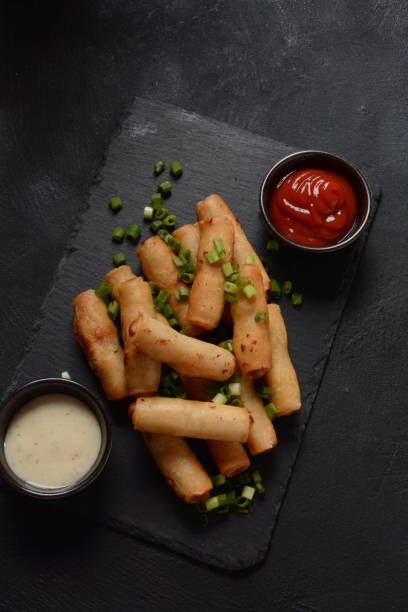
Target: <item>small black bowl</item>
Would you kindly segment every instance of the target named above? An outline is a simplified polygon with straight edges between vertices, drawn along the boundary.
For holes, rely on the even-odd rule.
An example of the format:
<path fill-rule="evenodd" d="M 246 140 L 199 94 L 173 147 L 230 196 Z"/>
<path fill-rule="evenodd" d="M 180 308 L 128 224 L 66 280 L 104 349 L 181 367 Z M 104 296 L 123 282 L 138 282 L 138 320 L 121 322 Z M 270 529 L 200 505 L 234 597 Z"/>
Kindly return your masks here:
<path fill-rule="evenodd" d="M 361 173 L 351 163 L 336 155 L 321 151 L 307 150 L 291 154 L 282 159 L 271 168 L 266 175 L 261 185 L 259 198 L 262 215 L 270 233 L 280 242 L 295 249 L 306 252 L 325 253 L 339 250 L 353 243 L 362 232 L 367 223 L 371 208 L 371 194 L 367 182 Z M 357 214 L 355 222 L 347 234 L 332 245 L 321 247 L 313 247 L 299 244 L 282 235 L 274 225 L 269 215 L 269 205 L 272 193 L 279 181 L 292 172 L 307 168 L 314 168 L 336 172 L 349 182 L 356 196 L 357 208 Z"/>
<path fill-rule="evenodd" d="M 84 386 L 76 382 L 61 378 L 47 378 L 33 381 L 18 389 L 2 402 L 0 409 L 0 472 L 5 482 L 20 492 L 35 498 L 56 499 L 70 496 L 82 490 L 95 480 L 102 471 L 109 457 L 111 446 L 111 427 L 109 419 L 103 405 L 95 395 Z M 29 483 L 20 478 L 10 467 L 5 456 L 4 442 L 8 427 L 15 414 L 28 402 L 36 397 L 51 393 L 68 394 L 77 398 L 85 403 L 94 413 L 98 421 L 101 431 L 101 446 L 97 457 L 91 469 L 77 480 L 61 487 L 49 488 L 43 487 Z"/>

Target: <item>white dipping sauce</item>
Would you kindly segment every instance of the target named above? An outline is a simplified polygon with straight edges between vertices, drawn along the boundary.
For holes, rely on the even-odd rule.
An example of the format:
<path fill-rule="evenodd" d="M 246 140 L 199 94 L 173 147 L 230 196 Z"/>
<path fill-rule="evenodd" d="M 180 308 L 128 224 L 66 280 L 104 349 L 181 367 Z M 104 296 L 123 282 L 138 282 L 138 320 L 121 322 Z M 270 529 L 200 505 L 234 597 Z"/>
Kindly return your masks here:
<path fill-rule="evenodd" d="M 75 482 L 91 468 L 97 458 L 101 445 L 101 431 L 97 418 L 89 407 L 76 397 L 66 394 L 46 394 L 29 401 L 13 418 L 8 428 L 4 442 L 6 459 L 13 472 L 26 482 L 48 488 L 55 488 Z"/>

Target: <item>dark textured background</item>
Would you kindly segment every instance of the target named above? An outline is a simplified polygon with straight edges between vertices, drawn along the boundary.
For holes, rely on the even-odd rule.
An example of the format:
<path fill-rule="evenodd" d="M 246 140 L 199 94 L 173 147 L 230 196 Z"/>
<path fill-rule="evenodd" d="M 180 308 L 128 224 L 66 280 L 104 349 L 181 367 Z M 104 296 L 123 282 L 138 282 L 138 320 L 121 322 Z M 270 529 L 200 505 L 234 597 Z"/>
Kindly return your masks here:
<path fill-rule="evenodd" d="M 330 1 L 226 1 L 18 2 L 1 3 L 0 177 L 2 298 L 0 303 L 2 388 L 6 387 L 19 360 L 70 231 L 86 203 L 88 191 L 108 145 L 134 95 L 165 101 L 298 146 L 320 147 L 346 155 L 355 162 L 375 165 L 383 190 L 383 198 L 326 373 L 266 562 L 252 571 L 233 575 L 210 569 L 92 525 L 83 525 L 76 534 L 65 531 L 63 512 L 41 519 L 27 516 L 25 504 L 10 523 L 1 527 L 1 610 L 129 610 L 202 609 L 233 610 L 407 610 L 408 461 L 407 428 L 407 248 L 407 73 L 408 7 L 404 0 Z"/>

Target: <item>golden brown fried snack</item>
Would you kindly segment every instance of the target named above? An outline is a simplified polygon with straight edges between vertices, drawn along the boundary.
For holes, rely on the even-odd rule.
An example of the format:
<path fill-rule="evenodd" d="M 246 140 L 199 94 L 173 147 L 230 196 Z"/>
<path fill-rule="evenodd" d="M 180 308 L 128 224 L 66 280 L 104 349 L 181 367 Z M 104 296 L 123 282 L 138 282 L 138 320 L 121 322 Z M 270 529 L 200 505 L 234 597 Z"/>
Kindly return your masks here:
<path fill-rule="evenodd" d="M 180 241 L 181 245 L 181 250 L 190 250 L 190 259 L 193 264 L 196 265 L 199 246 L 200 238 L 200 230 L 197 222 L 196 224 L 187 224 L 180 227 L 173 231 L 172 236 Z"/>
<path fill-rule="evenodd" d="M 225 302 L 224 295 L 224 287 L 225 277 L 222 270 L 222 265 L 231 261 L 234 239 L 234 229 L 229 217 L 215 216 L 200 222 L 200 238 L 195 277 L 191 290 L 187 317 L 191 323 L 208 330 L 215 329 L 221 320 Z M 225 249 L 225 254 L 217 263 L 209 264 L 206 255 L 214 250 L 214 241 L 216 237 L 220 239 Z"/>
<path fill-rule="evenodd" d="M 223 215 L 229 217 L 234 226 L 234 245 L 233 262 L 243 266 L 248 255 L 253 255 L 257 266 L 261 272 L 263 285 L 265 291 L 269 290 L 270 286 L 270 280 L 261 261 L 248 240 L 240 223 L 224 200 L 218 194 L 213 194 L 196 204 L 196 212 L 198 220 L 202 220 L 217 215 Z"/>
<path fill-rule="evenodd" d="M 154 359 L 167 364 L 181 374 L 200 377 L 212 380 L 226 380 L 234 373 L 236 364 L 234 356 L 228 351 L 206 342 L 181 334 L 162 322 L 142 314 L 129 326 L 129 337 L 139 350 L 149 355 Z"/>
<path fill-rule="evenodd" d="M 265 376 L 265 384 L 272 389 L 272 393 L 268 401 L 273 402 L 278 412 L 278 416 L 284 416 L 300 409 L 301 405 L 301 395 L 296 373 L 289 355 L 288 346 L 287 334 L 284 322 L 279 305 L 275 304 L 268 304 L 269 327 L 271 346 L 272 364 Z"/>
<path fill-rule="evenodd" d="M 148 433 L 144 433 L 143 438 L 158 468 L 163 475 L 171 489 L 173 489 L 177 496 L 187 503 L 199 503 L 207 499 L 213 486 L 210 478 L 201 465 L 197 458 L 184 439 L 179 437 Z"/>
<path fill-rule="evenodd" d="M 133 342 L 129 341 L 129 324 L 142 313 L 155 318 L 155 311 L 149 285 L 140 277 L 134 277 L 120 284 L 117 290 L 120 307 L 121 317 L 122 336 L 124 344 L 124 356 L 126 377 L 129 395 L 142 395 L 154 393 L 158 390 L 161 373 L 161 364 L 138 349 Z"/>
<path fill-rule="evenodd" d="M 130 266 L 126 265 L 122 265 L 109 271 L 106 275 L 104 280 L 111 286 L 110 294 L 113 299 L 119 302 L 119 298 L 118 289 L 121 284 L 126 281 L 130 279 L 135 277 L 135 276 Z"/>
<path fill-rule="evenodd" d="M 246 264 L 240 267 L 240 275 L 249 280 L 256 290 L 256 295 L 249 300 L 243 292 L 238 293 L 238 302 L 230 306 L 233 323 L 233 347 L 241 372 L 250 378 L 259 378 L 265 375 L 271 366 L 271 351 L 268 321 L 264 320 L 258 322 L 254 319 L 258 313 L 267 317 L 267 305 L 262 284 L 262 278 L 258 267 Z"/>
<path fill-rule="evenodd" d="M 107 398 L 113 400 L 121 399 L 128 395 L 125 373 L 123 352 L 119 342 L 117 330 L 115 325 L 108 316 L 106 306 L 103 300 L 97 297 L 94 290 L 88 290 L 79 294 L 73 301 L 74 316 L 73 325 L 76 338 L 83 350 L 90 366 L 98 377 L 101 383 Z"/>
<path fill-rule="evenodd" d="M 175 254 L 170 249 L 158 236 L 152 236 L 144 241 L 138 248 L 136 252 L 139 257 L 144 276 L 149 280 L 155 283 L 159 289 L 166 291 L 170 294 L 169 299 L 169 303 L 182 329 L 186 330 L 189 335 L 193 336 L 197 335 L 202 331 L 195 326 L 191 325 L 187 318 L 188 305 L 188 301 L 177 301 L 176 296 L 180 288 L 188 286 L 178 279 L 178 269 L 174 263 Z"/>
<path fill-rule="evenodd" d="M 263 402 L 258 396 L 255 390 L 253 381 L 242 375 L 240 382 L 241 382 L 241 399 L 253 419 L 250 428 L 249 436 L 247 442 L 247 447 L 252 455 L 263 453 L 270 450 L 277 445 L 277 437 L 271 420 L 266 413 Z"/>
<path fill-rule="evenodd" d="M 129 407 L 129 414 L 135 429 L 146 432 L 168 435 L 217 440 L 245 442 L 248 438 L 250 423 L 250 415 L 246 409 L 238 407 L 176 398 L 158 397 L 140 397 Z"/>

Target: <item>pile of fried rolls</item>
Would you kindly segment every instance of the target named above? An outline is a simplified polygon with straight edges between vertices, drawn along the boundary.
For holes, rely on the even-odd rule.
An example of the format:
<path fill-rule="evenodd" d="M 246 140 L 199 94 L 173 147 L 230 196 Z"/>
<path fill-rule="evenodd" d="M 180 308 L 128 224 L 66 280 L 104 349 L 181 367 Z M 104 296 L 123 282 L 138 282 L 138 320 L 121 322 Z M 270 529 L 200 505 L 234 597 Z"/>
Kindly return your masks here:
<path fill-rule="evenodd" d="M 92 289 L 80 293 L 73 301 L 75 335 L 91 368 L 99 379 L 107 399 L 116 400 L 134 397 L 128 411 L 133 427 L 141 432 L 146 445 L 162 475 L 177 495 L 187 503 L 198 503 L 207 499 L 213 486 L 211 480 L 185 438 L 200 438 L 205 440 L 209 452 L 219 472 L 229 477 L 248 469 L 250 462 L 249 456 L 267 452 L 277 445 L 275 429 L 255 388 L 255 380 L 261 379 L 271 391 L 269 401 L 274 403 L 279 417 L 300 409 L 301 401 L 299 385 L 289 354 L 286 330 L 279 306 L 267 303 L 266 292 L 271 284 L 265 269 L 249 242 L 239 221 L 221 197 L 213 194 L 196 204 L 197 223 L 183 225 L 172 233 L 181 242 L 181 250 L 190 250 L 190 260 L 195 266 L 195 274 L 188 298 L 180 301 L 176 298 L 181 287 L 189 287 L 180 280 L 172 251 L 159 236 L 148 237 L 136 250 L 144 276 L 135 276 L 130 266 L 124 265 L 110 270 L 104 279 L 110 285 L 110 297 L 119 303 L 121 342 L 118 328 L 108 315 L 105 302 Z M 235 304 L 226 304 L 224 290 L 225 277 L 221 266 L 226 263 L 239 264 L 239 272 L 257 291 L 250 299 L 240 290 Z M 208 381 L 227 382 L 236 372 L 240 373 L 240 399 L 244 406 L 213 403 L 208 395 Z M 157 396 L 163 363 L 180 375 L 188 399 Z M 185 335 L 170 327 L 165 317 L 155 309 L 148 280 L 170 295 L 168 301 Z M 199 338 L 202 334 L 217 327 L 225 318 L 232 322 L 233 330 L 232 340 L 233 352 Z M 213 249 L 214 238 L 222 239 L 225 254 L 217 263 L 209 263 L 206 254 Z M 256 320 L 257 312 L 265 315 L 261 321 Z"/>

